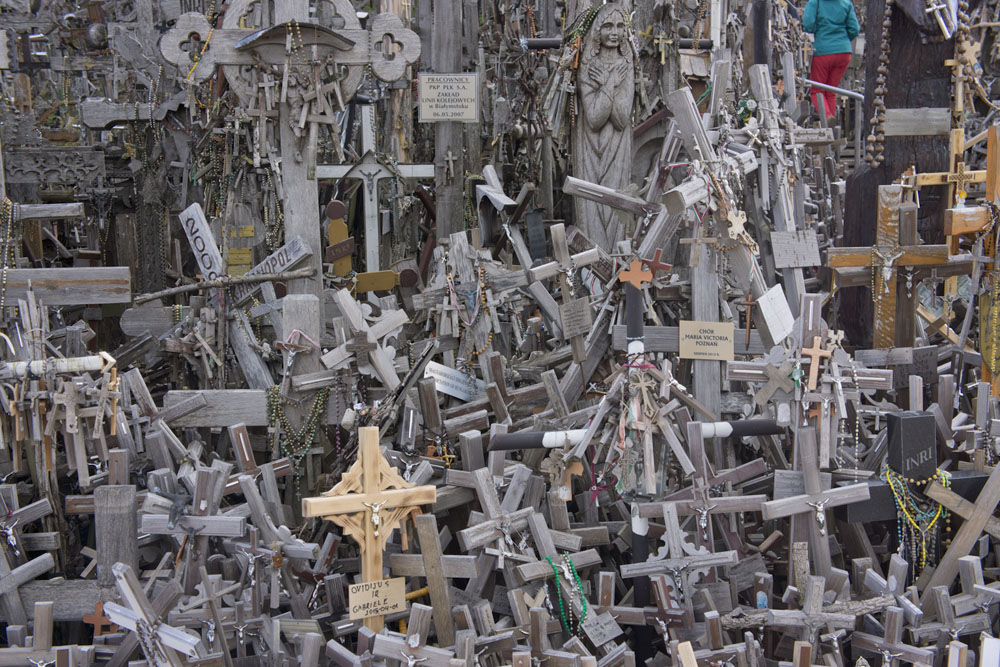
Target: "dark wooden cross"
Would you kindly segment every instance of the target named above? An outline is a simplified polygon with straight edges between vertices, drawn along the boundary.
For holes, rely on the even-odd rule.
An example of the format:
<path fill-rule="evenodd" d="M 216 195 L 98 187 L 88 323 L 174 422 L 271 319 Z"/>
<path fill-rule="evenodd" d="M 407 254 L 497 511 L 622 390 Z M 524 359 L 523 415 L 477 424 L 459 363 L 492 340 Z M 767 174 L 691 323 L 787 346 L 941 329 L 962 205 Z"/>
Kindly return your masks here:
<path fill-rule="evenodd" d="M 900 217 L 899 210 L 902 203 L 902 185 L 885 185 L 879 187 L 876 241 L 874 247 L 830 248 L 828 252 L 828 264 L 836 270 L 851 267 L 870 267 L 873 272 L 872 298 L 875 304 L 875 332 L 873 342 L 874 348 L 888 348 L 894 345 L 897 314 L 896 305 L 900 288 L 897 284 L 898 268 L 904 267 L 939 265 L 948 263 L 949 251 L 948 245 L 919 245 L 918 238 L 901 239 Z"/>
<path fill-rule="evenodd" d="M 745 299 L 736 303 L 745 307 L 745 346 L 749 349 L 751 335 L 752 319 L 752 311 L 757 302 L 753 297 L 752 293 L 748 292 Z"/>

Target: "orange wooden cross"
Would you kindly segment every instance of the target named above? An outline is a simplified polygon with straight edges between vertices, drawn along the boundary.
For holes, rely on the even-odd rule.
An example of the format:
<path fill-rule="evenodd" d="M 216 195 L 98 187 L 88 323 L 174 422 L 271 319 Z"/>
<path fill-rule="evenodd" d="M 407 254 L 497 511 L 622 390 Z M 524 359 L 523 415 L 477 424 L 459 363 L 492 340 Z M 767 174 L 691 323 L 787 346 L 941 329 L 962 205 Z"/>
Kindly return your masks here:
<path fill-rule="evenodd" d="M 81 617 L 84 623 L 94 626 L 93 636 L 98 637 L 117 632 L 118 628 L 104 613 L 103 608 L 103 601 L 99 600 L 96 605 L 94 613 Z M 107 632 L 104 631 L 107 627 Z"/>
<path fill-rule="evenodd" d="M 818 378 L 820 359 L 831 357 L 832 353 L 828 350 L 822 349 L 822 340 L 820 336 L 814 336 L 812 346 L 802 348 L 802 354 L 811 358 L 809 373 L 808 384 L 808 389 L 815 391 Z"/>
<path fill-rule="evenodd" d="M 643 260 L 635 259 L 631 261 L 627 270 L 622 270 L 618 275 L 620 281 L 626 283 L 631 283 L 636 289 L 640 289 L 653 278 L 653 272 L 647 269 L 643 270 Z"/>

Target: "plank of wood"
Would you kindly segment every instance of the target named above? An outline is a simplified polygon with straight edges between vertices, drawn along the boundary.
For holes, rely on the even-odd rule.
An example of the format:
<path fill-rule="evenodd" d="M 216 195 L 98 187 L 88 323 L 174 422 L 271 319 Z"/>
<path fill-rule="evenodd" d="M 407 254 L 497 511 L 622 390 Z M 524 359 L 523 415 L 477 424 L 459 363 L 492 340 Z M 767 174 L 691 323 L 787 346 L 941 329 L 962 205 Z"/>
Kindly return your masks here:
<path fill-rule="evenodd" d="M 267 426 L 266 393 L 261 390 L 207 390 L 202 392 L 193 390 L 175 390 L 166 393 L 164 399 L 164 409 L 168 409 L 198 393 L 204 394 L 207 404 L 198 410 L 177 418 L 171 425 L 177 429 L 189 427 L 216 427 L 225 428 L 241 423 L 247 426 Z M 328 423 L 340 423 L 343 407 L 337 405 L 341 402 L 331 400 L 328 404 Z"/>
<path fill-rule="evenodd" d="M 68 305 L 129 303 L 131 299 L 130 267 L 74 267 L 70 268 L 10 269 L 7 273 L 6 297 L 9 301 L 26 298 L 29 280 L 36 298 L 43 302 L 46 306 L 63 306 Z"/>
<path fill-rule="evenodd" d="M 109 600 L 117 599 L 115 578 L 111 568 L 115 563 L 122 562 L 134 568 L 138 568 L 138 556 L 136 498 L 136 489 L 134 485 L 115 485 L 98 487 L 95 492 L 95 518 L 97 534 L 96 540 L 98 559 L 97 573 L 98 585 L 103 589 L 108 589 Z"/>
<path fill-rule="evenodd" d="M 424 566 L 425 575 L 430 592 L 434 622 L 439 644 L 445 646 L 453 644 L 455 640 L 455 631 L 450 594 L 450 587 L 444 576 L 441 550 L 436 517 L 432 514 L 421 514 L 414 518 Z"/>
<path fill-rule="evenodd" d="M 951 129 L 951 111 L 948 107 L 938 108 L 919 107 L 921 108 L 889 109 L 885 110 L 884 132 L 886 137 L 895 136 L 947 136 Z"/>

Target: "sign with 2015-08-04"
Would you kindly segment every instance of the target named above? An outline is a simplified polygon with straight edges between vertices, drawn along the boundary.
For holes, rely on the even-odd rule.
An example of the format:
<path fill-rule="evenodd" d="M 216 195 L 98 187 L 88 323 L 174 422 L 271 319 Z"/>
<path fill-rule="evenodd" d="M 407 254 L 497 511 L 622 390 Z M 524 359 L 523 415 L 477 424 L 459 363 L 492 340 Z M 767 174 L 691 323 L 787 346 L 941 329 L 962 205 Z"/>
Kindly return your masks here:
<path fill-rule="evenodd" d="M 446 121 L 475 123 L 479 121 L 479 90 L 477 74 L 442 74 L 418 73 L 418 119 L 421 123 Z"/>
<path fill-rule="evenodd" d="M 353 620 L 362 619 L 374 616 L 382 616 L 405 609 L 405 579 L 400 577 L 350 585 L 349 590 L 349 601 L 350 611 L 349 618 Z"/>
<path fill-rule="evenodd" d="M 680 321 L 679 326 L 679 357 L 686 359 L 730 361 L 734 359 L 734 324 L 730 322 L 714 322 Z"/>

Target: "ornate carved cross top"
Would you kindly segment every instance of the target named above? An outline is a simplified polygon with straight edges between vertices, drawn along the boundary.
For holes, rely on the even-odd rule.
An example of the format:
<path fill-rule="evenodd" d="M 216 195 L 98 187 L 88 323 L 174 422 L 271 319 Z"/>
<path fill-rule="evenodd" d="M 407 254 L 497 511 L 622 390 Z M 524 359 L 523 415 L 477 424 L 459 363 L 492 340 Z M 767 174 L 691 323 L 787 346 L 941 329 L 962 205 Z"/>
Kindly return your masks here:
<path fill-rule="evenodd" d="M 357 461 L 343 476 L 341 482 L 319 497 L 302 499 L 302 512 L 304 517 L 323 517 L 342 527 L 358 543 L 362 559 L 362 576 L 364 582 L 379 581 L 383 576 L 382 560 L 386 542 L 393 531 L 414 507 L 435 502 L 437 488 L 431 485 L 416 487 L 405 481 L 383 456 L 379 448 L 379 429 L 375 427 L 364 427 L 359 430 L 359 448 Z M 382 617 L 366 618 L 366 625 L 377 631 L 382 628 Z"/>

